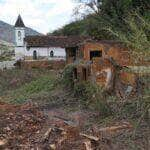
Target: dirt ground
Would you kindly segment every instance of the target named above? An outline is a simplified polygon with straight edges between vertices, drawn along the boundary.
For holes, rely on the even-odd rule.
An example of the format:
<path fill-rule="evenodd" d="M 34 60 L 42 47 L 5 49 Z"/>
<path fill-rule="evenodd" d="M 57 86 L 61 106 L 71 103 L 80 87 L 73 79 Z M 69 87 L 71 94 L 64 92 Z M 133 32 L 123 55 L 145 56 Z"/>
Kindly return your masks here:
<path fill-rule="evenodd" d="M 127 111 L 128 113 L 124 113 L 120 118 L 112 115 L 105 118 L 96 110 L 91 110 L 81 107 L 79 99 L 74 97 L 67 91 L 59 86 L 55 89 L 51 88 L 54 82 L 49 82 L 49 86 L 45 89 L 45 82 L 54 79 L 49 78 L 45 81 L 45 75 L 52 75 L 52 72 L 46 71 L 41 71 L 33 70 L 29 72 L 25 70 L 14 70 L 12 71 L 1 72 L 0 77 L 0 150 L 149 150 L 150 144 L 150 126 L 139 117 L 138 112 L 134 112 L 133 105 L 130 110 L 129 104 Z M 24 95 L 23 100 L 27 99 L 21 103 L 17 103 L 16 98 L 17 98 L 16 93 L 19 95 Z M 34 93 L 26 93 L 28 88 Z M 44 75 L 41 79 L 36 82 L 40 76 Z M 116 108 L 116 107 L 121 105 L 115 105 L 114 109 L 121 110 Z M 10 100 L 6 101 L 6 97 L 10 97 Z M 141 123 L 136 123 L 138 119 Z M 30 95 L 30 97 L 26 97 L 26 95 Z M 35 87 L 41 87 L 39 88 L 35 89 Z M 13 104 L 9 103 L 13 101 Z M 129 114 L 129 116 L 125 115 Z"/>
<path fill-rule="evenodd" d="M 102 128 L 95 124 L 87 126 L 87 121 L 88 123 L 89 118 L 96 117 L 96 115 L 89 112 L 75 111 L 77 112 L 69 113 L 65 112 L 65 110 L 59 108 L 47 109 L 41 109 L 38 105 L 34 103 L 34 104 L 30 102 L 22 105 L 12 105 L 0 102 L 0 149 L 9 150 L 70 150 L 108 150 L 112 149 L 117 150 L 124 149 L 124 150 L 128 149 L 130 145 L 127 145 L 127 138 L 129 141 L 130 136 L 133 131 L 133 127 L 131 123 L 123 121 L 112 123 L 108 127 Z M 139 138 L 131 141 L 135 143 L 142 144 L 143 149 L 148 149 L 148 141 L 141 137 L 137 137 Z M 144 131 L 144 135 L 147 131 Z M 131 143 L 131 149 L 133 144 Z M 147 141 L 147 143 L 144 142 Z"/>

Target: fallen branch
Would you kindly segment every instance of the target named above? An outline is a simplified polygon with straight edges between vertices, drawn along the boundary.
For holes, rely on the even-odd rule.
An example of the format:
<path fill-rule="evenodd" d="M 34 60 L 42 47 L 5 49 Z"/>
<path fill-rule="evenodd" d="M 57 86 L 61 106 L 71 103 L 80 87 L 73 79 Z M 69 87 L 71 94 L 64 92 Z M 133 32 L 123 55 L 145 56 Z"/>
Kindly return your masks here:
<path fill-rule="evenodd" d="M 89 135 L 81 133 L 80 132 L 80 136 L 86 137 L 87 138 L 91 140 L 98 141 L 99 141 L 99 138 L 94 136 Z"/>
<path fill-rule="evenodd" d="M 66 130 L 60 127 L 54 127 L 53 130 L 57 130 L 64 131 Z"/>
<path fill-rule="evenodd" d="M 46 141 L 49 137 L 52 130 L 52 128 L 49 128 L 44 135 L 43 140 L 44 141 Z"/>
<path fill-rule="evenodd" d="M 118 130 L 127 129 L 129 129 L 133 127 L 131 124 L 127 123 L 123 125 L 114 126 L 103 128 L 102 128 L 98 131 L 103 132 L 114 132 Z"/>

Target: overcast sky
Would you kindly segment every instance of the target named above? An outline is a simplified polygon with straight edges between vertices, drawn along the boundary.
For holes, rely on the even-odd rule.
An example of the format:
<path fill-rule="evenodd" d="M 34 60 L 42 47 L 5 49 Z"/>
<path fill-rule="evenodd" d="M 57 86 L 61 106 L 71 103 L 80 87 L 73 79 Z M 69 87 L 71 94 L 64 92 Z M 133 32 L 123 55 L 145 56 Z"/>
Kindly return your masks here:
<path fill-rule="evenodd" d="M 10 24 L 14 25 L 15 22 L 18 15 L 20 13 L 26 26 L 30 27 L 42 33 L 46 33 L 53 30 L 58 28 L 69 22 L 74 18 L 72 16 L 73 12 L 73 8 L 77 5 L 72 1 L 74 0 L 0 0 L 0 20 L 4 21 Z"/>

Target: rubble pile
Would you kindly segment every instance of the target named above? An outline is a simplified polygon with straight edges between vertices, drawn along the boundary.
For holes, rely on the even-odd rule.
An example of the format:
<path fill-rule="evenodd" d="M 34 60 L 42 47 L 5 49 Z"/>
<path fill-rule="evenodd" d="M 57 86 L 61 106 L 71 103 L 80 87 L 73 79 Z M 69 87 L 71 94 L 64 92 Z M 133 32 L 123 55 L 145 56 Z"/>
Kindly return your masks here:
<path fill-rule="evenodd" d="M 0 108 L 0 110 L 4 109 L 3 110 L 0 114 L 0 148 L 17 149 L 29 149 L 35 144 L 35 140 L 32 139 L 35 134 L 43 127 L 43 123 L 44 124 L 46 119 L 44 115 L 39 109 L 36 105 L 31 104 L 27 104 L 20 106 L 16 106 L 4 104 L 1 103 Z"/>
<path fill-rule="evenodd" d="M 4 103 L 0 103 L 0 109 L 3 108 L 0 114 L 0 149 L 6 149 L 17 150 L 15 149 L 24 150 L 30 150 L 28 149 L 37 150 L 81 150 L 108 149 L 112 149 L 113 145 L 111 137 L 115 134 L 121 131 L 122 133 L 126 130 L 131 130 L 132 126 L 129 122 L 124 122 L 113 126 L 102 128 L 92 127 L 84 129 L 78 124 L 77 124 L 71 120 L 65 120 L 60 116 L 58 117 L 54 116 L 48 117 L 48 115 L 35 104 L 30 103 L 19 106 L 9 105 Z"/>
<path fill-rule="evenodd" d="M 132 125 L 126 122 L 125 122 L 121 125 L 117 125 L 109 127 L 103 128 L 97 129 L 99 128 L 92 128 L 87 131 L 81 131 L 79 127 L 80 126 L 75 126 L 69 125 L 73 123 L 67 122 L 65 120 L 64 124 L 61 122 L 54 124 L 53 128 L 52 125 L 45 133 L 42 139 L 43 144 L 42 145 L 41 149 L 46 149 L 49 147 L 50 149 L 59 150 L 71 150 L 69 149 L 76 150 L 86 150 L 105 149 L 112 149 L 114 146 L 112 142 L 111 137 L 118 132 L 120 133 L 121 130 L 122 134 L 125 130 L 130 130 L 132 129 Z"/>

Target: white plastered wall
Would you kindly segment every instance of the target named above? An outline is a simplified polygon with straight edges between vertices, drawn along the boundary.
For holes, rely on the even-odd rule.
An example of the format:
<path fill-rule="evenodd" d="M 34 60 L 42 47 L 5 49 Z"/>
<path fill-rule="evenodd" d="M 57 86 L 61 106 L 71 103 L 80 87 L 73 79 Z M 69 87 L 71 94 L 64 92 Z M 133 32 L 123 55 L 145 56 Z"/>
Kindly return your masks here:
<path fill-rule="evenodd" d="M 25 53 L 25 47 L 15 47 L 15 59 L 17 60 L 21 59 L 24 59 Z"/>
<path fill-rule="evenodd" d="M 29 57 L 33 57 L 33 52 L 36 51 L 37 53 L 37 57 L 45 57 L 45 59 L 54 60 L 58 60 L 62 59 L 65 60 L 66 58 L 66 53 L 64 48 L 58 47 L 48 47 L 50 48 L 44 47 L 32 47 L 28 48 L 25 48 L 25 56 Z M 50 57 L 50 52 L 53 51 L 54 53 L 54 57 Z"/>

